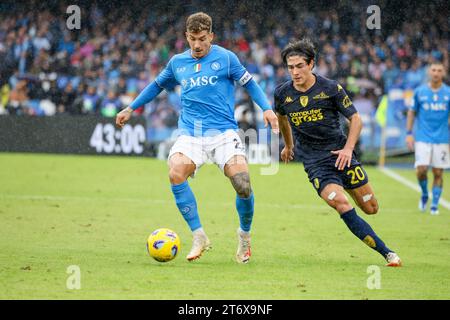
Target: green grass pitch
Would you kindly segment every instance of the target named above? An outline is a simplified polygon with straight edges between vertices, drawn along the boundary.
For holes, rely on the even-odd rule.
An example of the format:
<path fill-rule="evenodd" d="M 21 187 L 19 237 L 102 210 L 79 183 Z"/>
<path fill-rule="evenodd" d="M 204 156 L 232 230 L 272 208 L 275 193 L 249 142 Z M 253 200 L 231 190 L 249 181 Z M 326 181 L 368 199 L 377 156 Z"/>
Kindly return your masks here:
<path fill-rule="evenodd" d="M 372 167 L 366 168 L 380 204 L 379 215 L 364 217 L 389 247 L 397 251 L 405 263 L 403 268 L 388 268 L 380 255 L 367 247 L 350 232 L 335 212 L 317 197 L 300 164 L 281 165 L 276 176 L 260 175 L 260 166 L 251 166 L 251 177 L 256 201 L 252 242 L 252 260 L 247 266 L 233 262 L 237 241 L 236 232 L 238 220 L 234 205 L 235 196 L 230 183 L 214 165 L 204 166 L 190 183 L 197 198 L 201 220 L 214 246 L 200 260 L 189 263 L 184 259 L 191 246 L 191 237 L 187 226 L 176 208 L 170 191 L 166 162 L 144 158 L 47 155 L 0 153 L 0 299 L 450 299 L 450 212 L 441 206 L 439 217 L 417 212 L 418 194 Z M 182 245 L 178 256 L 171 262 L 159 263 L 150 258 L 146 251 L 146 239 L 153 230 L 162 227 L 172 228 L 180 235 Z M 66 284 L 69 277 L 67 270 L 72 265 L 80 267 L 81 289 L 68 289 Z M 379 267 L 380 289 L 368 289 L 368 278 L 374 276 L 371 265 Z M 413 171 L 396 171 L 414 182 Z M 442 197 L 450 201 L 450 187 L 446 186 Z M 445 177 L 447 185 L 450 180 L 448 171 Z"/>

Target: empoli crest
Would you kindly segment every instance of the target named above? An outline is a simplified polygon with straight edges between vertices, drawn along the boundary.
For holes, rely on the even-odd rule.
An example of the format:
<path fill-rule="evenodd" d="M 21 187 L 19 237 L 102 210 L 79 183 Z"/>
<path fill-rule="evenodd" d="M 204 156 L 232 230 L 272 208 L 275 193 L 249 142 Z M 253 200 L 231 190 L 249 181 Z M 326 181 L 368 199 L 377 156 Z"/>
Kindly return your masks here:
<path fill-rule="evenodd" d="M 369 235 L 367 235 L 363 240 L 364 243 L 368 245 L 368 246 L 372 248 L 376 248 L 376 243 L 374 239 Z"/>
<path fill-rule="evenodd" d="M 315 178 L 313 182 L 314 183 L 314 187 L 317 189 L 319 189 L 320 185 L 319 179 L 317 178 Z"/>
<path fill-rule="evenodd" d="M 308 96 L 301 96 L 300 98 L 300 102 L 303 107 L 306 107 L 308 103 Z"/>

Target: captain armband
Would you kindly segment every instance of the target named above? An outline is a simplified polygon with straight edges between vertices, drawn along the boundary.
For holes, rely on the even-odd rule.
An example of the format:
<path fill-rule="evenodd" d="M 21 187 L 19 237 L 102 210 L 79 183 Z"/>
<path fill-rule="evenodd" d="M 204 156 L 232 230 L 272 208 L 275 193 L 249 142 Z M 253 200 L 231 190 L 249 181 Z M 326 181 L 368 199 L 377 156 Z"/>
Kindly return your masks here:
<path fill-rule="evenodd" d="M 252 75 L 247 71 L 246 71 L 239 80 L 240 81 L 238 81 L 241 86 L 243 86 L 247 84 L 252 78 Z"/>

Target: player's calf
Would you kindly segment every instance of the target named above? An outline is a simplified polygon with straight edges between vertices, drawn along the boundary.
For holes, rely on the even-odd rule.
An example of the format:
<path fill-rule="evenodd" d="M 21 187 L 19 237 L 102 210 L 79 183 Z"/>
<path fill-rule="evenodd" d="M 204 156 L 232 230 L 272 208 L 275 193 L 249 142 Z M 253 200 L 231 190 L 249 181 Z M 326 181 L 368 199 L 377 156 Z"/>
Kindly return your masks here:
<path fill-rule="evenodd" d="M 252 192 L 248 172 L 241 172 L 230 177 L 233 186 L 237 193 L 236 196 L 236 208 L 237 212 L 238 212 L 241 230 L 245 232 L 249 232 L 250 231 L 254 213 L 254 196 Z"/>

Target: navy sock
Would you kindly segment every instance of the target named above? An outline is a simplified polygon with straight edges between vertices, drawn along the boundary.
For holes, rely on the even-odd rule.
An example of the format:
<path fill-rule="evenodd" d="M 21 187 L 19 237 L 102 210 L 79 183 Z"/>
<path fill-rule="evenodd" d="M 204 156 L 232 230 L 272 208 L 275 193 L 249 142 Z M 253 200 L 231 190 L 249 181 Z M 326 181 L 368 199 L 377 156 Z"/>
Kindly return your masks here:
<path fill-rule="evenodd" d="M 357 215 L 356 211 L 354 208 L 349 211 L 342 214 L 341 217 L 351 232 L 370 247 L 378 252 L 385 257 L 391 250 L 385 246 L 384 242 L 379 238 L 367 222 Z"/>
<path fill-rule="evenodd" d="M 249 232 L 251 227 L 254 211 L 254 197 L 253 193 L 247 198 L 240 198 L 239 195 L 236 195 L 236 208 L 238 212 L 239 216 L 240 223 L 240 227 L 243 231 L 248 232 Z"/>
<path fill-rule="evenodd" d="M 176 204 L 180 212 L 192 231 L 201 228 L 201 225 L 197 209 L 197 205 L 195 197 L 187 181 L 186 181 L 181 184 L 171 186 L 172 191 L 174 195 Z"/>

